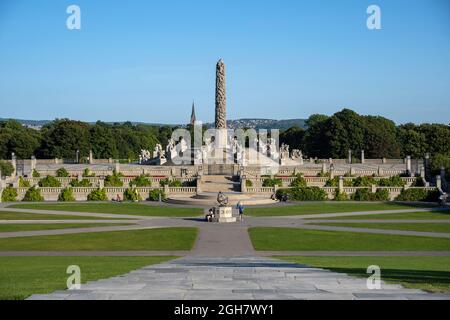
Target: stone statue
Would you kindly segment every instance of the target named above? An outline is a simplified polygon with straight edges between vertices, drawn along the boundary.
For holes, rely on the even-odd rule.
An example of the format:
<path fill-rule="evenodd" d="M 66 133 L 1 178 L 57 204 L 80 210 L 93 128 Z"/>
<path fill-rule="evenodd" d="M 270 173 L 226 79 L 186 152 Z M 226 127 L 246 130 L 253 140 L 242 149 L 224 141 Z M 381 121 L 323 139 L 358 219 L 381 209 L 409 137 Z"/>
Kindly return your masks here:
<path fill-rule="evenodd" d="M 219 203 L 219 207 L 223 207 L 227 205 L 228 203 L 228 197 L 220 191 L 217 196 L 217 202 Z"/>
<path fill-rule="evenodd" d="M 225 66 L 224 62 L 221 58 L 216 65 L 216 85 L 215 108 L 215 129 L 226 129 L 227 125 L 226 124 L 226 93 L 225 70 Z"/>

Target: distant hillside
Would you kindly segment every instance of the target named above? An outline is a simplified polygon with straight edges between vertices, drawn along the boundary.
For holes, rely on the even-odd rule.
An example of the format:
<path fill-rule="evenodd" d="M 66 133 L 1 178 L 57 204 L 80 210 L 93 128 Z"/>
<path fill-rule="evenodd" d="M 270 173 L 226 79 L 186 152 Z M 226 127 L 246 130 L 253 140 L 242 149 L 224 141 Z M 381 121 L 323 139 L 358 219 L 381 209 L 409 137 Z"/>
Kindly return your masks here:
<path fill-rule="evenodd" d="M 249 119 L 227 120 L 227 126 L 232 129 L 244 128 L 261 129 L 278 129 L 283 130 L 291 128 L 289 127 L 297 126 L 302 128 L 306 127 L 305 123 L 306 119 L 290 119 L 282 120 L 266 119 L 262 119 L 252 118 L 254 119 Z M 211 128 L 214 124 L 213 123 L 208 123 L 207 126 Z"/>
<path fill-rule="evenodd" d="M 306 128 L 305 119 L 289 119 L 283 120 L 265 119 L 261 119 L 254 118 L 248 119 L 227 120 L 227 126 L 232 129 L 244 128 L 263 129 L 277 129 L 284 130 L 289 128 L 293 126 L 298 126 L 302 128 Z M 52 121 L 53 120 L 35 120 L 13 119 L 24 125 L 29 127 L 33 127 L 38 129 L 44 125 Z M 144 124 L 158 126 L 163 126 L 167 124 L 146 123 L 142 122 L 131 122 L 134 124 Z M 213 127 L 215 123 L 206 123 L 205 125 L 208 127 Z M 10 119 L 0 118 L 0 121 L 5 121 Z M 118 123 L 116 122 L 106 122 L 109 123 Z M 185 124 L 179 125 L 184 126 Z"/>

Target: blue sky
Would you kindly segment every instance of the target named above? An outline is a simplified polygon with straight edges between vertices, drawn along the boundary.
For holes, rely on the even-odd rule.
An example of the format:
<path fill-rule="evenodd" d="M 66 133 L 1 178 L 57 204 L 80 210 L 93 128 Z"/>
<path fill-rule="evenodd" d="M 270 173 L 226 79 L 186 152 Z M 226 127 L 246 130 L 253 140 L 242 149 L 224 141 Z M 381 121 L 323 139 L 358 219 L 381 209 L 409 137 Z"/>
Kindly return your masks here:
<path fill-rule="evenodd" d="M 398 122 L 450 122 L 450 2 L 446 0 L 340 0 L 299 1 L 227 0 L 104 1 L 98 0 L 0 0 L 0 117 L 39 119 L 69 118 L 90 121 L 138 121 L 162 123 L 184 123 L 189 120 L 192 100 L 195 99 L 198 118 L 206 122 L 214 120 L 215 63 L 222 57 L 227 65 L 228 118 L 305 118 L 314 113 L 332 114 L 346 106 L 362 114 L 382 115 Z M 379 5 L 382 13 L 382 30 L 367 30 L 366 25 L 366 8 L 373 3 Z M 66 25 L 66 9 L 71 3 L 81 7 L 81 30 L 67 30 Z"/>

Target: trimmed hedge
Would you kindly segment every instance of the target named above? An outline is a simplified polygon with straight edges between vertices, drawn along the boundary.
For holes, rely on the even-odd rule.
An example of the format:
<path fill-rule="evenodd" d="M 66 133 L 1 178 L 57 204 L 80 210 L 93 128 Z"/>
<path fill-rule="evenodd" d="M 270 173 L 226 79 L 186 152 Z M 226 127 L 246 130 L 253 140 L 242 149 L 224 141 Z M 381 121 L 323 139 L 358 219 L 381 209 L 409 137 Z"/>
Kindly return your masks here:
<path fill-rule="evenodd" d="M 335 192 L 334 197 L 334 201 L 345 201 L 349 200 L 349 196 L 343 191 L 341 193 L 339 189 L 336 189 Z"/>
<path fill-rule="evenodd" d="M 123 193 L 123 199 L 126 201 L 134 201 L 134 202 L 143 200 L 136 188 L 127 188 Z"/>
<path fill-rule="evenodd" d="M 90 192 L 91 193 L 87 196 L 87 200 L 90 201 L 107 201 L 108 199 L 106 192 L 104 189 L 103 189 L 98 188 L 94 190 Z"/>
<path fill-rule="evenodd" d="M 285 196 L 287 196 L 289 200 L 300 201 L 323 201 L 327 199 L 327 193 L 319 187 L 302 187 L 300 188 L 278 189 L 276 193 L 276 197 L 281 200 Z"/>
<path fill-rule="evenodd" d="M 33 169 L 32 176 L 32 177 L 36 177 L 35 178 L 42 176 L 41 175 L 36 169 Z"/>
<path fill-rule="evenodd" d="M 39 186 L 42 187 L 61 187 L 61 185 L 60 181 L 55 178 L 56 177 L 51 176 L 47 176 L 39 181 Z"/>
<path fill-rule="evenodd" d="M 163 190 L 158 189 L 154 189 L 149 192 L 149 200 L 152 201 L 159 201 L 159 197 L 161 194 L 161 200 L 163 200 L 167 197 L 166 196 Z"/>
<path fill-rule="evenodd" d="M 385 189 L 379 189 L 374 193 L 372 193 L 369 189 L 365 188 L 361 189 L 358 189 L 352 196 L 352 200 L 359 201 L 388 201 L 389 199 L 389 191 Z"/>
<path fill-rule="evenodd" d="M 19 187 L 25 188 L 29 188 L 30 187 L 30 183 L 27 179 L 26 181 L 21 175 L 19 178 Z"/>
<path fill-rule="evenodd" d="M 419 201 L 434 202 L 438 201 L 440 195 L 439 191 L 431 191 L 424 189 L 415 189 L 409 188 L 411 189 L 405 189 L 401 191 L 400 195 L 396 197 L 395 201 Z"/>
<path fill-rule="evenodd" d="M 69 188 L 64 188 L 61 192 L 58 197 L 58 201 L 63 201 L 61 202 L 70 201 L 75 201 L 75 197 L 74 197 L 72 188 L 68 187 Z"/>
<path fill-rule="evenodd" d="M 78 179 L 73 179 L 70 183 L 71 186 L 74 187 L 92 187 L 92 183 L 87 179 L 83 179 L 80 181 L 76 180 Z"/>
<path fill-rule="evenodd" d="M 17 196 L 18 196 L 16 188 L 8 187 L 4 189 L 1 196 L 2 202 L 12 202 L 17 201 Z"/>
<path fill-rule="evenodd" d="M 114 170 L 112 175 L 109 175 L 105 177 L 105 181 L 104 183 L 105 187 L 121 187 L 123 186 L 123 182 L 120 179 L 121 176 L 122 178 L 122 174 L 120 173 L 118 173 Z"/>
<path fill-rule="evenodd" d="M 153 184 L 151 182 L 146 175 L 142 174 L 130 181 L 129 186 L 131 187 L 135 186 L 136 187 L 149 187 Z"/>
<path fill-rule="evenodd" d="M 69 174 L 67 170 L 63 167 L 61 168 L 59 168 L 56 172 L 56 176 L 59 177 L 69 177 Z"/>
<path fill-rule="evenodd" d="M 262 186 L 265 187 L 273 187 L 277 186 L 281 187 L 282 185 L 282 180 L 278 178 L 267 178 L 263 180 Z"/>
<path fill-rule="evenodd" d="M 297 174 L 295 179 L 290 183 L 290 187 L 300 188 L 303 187 L 307 187 L 307 183 L 305 179 L 303 178 L 302 174 Z"/>
<path fill-rule="evenodd" d="M 37 188 L 33 186 L 34 187 L 29 188 L 26 193 L 22 201 L 33 202 L 39 202 L 44 201 L 44 199 L 40 192 L 40 189 Z"/>

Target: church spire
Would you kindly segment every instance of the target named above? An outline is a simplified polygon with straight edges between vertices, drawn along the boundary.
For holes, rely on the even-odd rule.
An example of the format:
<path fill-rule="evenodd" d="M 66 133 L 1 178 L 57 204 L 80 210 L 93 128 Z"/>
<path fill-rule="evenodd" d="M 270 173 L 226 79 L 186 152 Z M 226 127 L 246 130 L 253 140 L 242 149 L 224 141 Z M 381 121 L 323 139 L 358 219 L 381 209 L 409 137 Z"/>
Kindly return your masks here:
<path fill-rule="evenodd" d="M 195 105 L 193 100 L 192 106 L 192 110 L 191 114 L 190 123 L 192 125 L 194 125 L 196 121 L 195 109 Z"/>

